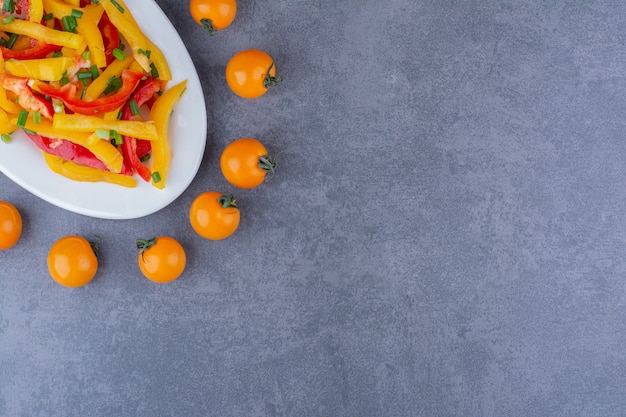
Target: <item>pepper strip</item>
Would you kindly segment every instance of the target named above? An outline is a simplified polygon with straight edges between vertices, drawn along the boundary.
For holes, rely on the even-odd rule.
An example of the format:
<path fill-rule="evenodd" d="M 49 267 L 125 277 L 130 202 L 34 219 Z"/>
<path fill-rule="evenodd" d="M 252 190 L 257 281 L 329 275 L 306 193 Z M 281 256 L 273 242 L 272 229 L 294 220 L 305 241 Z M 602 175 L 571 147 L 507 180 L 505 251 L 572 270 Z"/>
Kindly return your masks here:
<path fill-rule="evenodd" d="M 131 97 L 122 110 L 122 120 L 131 120 L 139 116 L 134 115 L 129 102 L 134 100 L 138 109 L 148 102 L 160 91 L 161 87 L 159 80 L 150 77 L 141 82 Z M 125 160 L 129 161 L 131 166 L 144 181 L 149 182 L 151 177 L 151 172 L 149 168 L 141 162 L 137 149 L 138 142 L 134 137 L 124 136 L 122 145 L 122 149 Z"/>
<path fill-rule="evenodd" d="M 150 55 L 150 59 L 155 66 L 159 75 L 159 79 L 166 81 L 172 80 L 172 75 L 167 60 L 161 50 L 154 44 L 150 38 L 145 37 L 145 41 L 149 44 Z M 123 15 L 132 25 L 139 27 L 139 25 L 130 11 L 128 13 L 124 13 Z M 125 4 L 124 0 L 115 0 L 119 5 L 126 10 L 129 10 L 128 6 Z M 146 72 L 150 72 L 149 68 Z"/>
<path fill-rule="evenodd" d="M 2 55 L 5 60 L 14 59 L 22 60 L 43 58 L 52 53 L 61 49 L 61 46 L 45 43 L 45 42 L 33 39 L 30 47 L 26 49 L 16 50 L 10 49 L 0 45 L 0 50 Z"/>
<path fill-rule="evenodd" d="M 103 140 L 99 138 L 93 140 L 89 134 L 68 130 L 56 129 L 51 121 L 43 120 L 39 123 L 34 123 L 30 115 L 25 124 L 24 128 L 37 134 L 52 139 L 62 139 L 83 147 L 92 153 L 97 159 L 101 161 L 108 170 L 112 172 L 118 173 L 122 171 L 123 159 L 122 155 L 115 146 L 114 146 L 107 140 Z"/>
<path fill-rule="evenodd" d="M 160 140 L 152 142 L 152 167 L 153 177 L 152 184 L 162 190 L 165 186 L 171 162 L 171 149 L 168 136 L 169 124 L 171 116 L 174 106 L 179 100 L 186 89 L 187 80 L 185 80 L 165 91 L 155 102 L 150 113 L 150 119 L 155 121 L 156 127 Z M 156 172 L 161 179 L 155 182 L 154 178 Z"/>
<path fill-rule="evenodd" d="M 7 114 L 4 110 L 0 109 L 0 134 L 7 134 L 11 133 L 17 129 L 15 128 L 17 128 L 15 124 L 11 123 Z"/>
<path fill-rule="evenodd" d="M 142 31 L 126 5 L 122 0 L 115 0 L 125 11 L 123 14 L 110 0 L 102 0 L 100 3 L 105 10 L 111 21 L 127 41 L 133 51 L 134 57 L 144 70 L 149 73 L 151 72 L 151 61 L 155 66 L 161 80 L 171 80 L 172 76 L 166 59 L 160 50 Z M 151 59 L 146 56 L 145 51 L 150 51 Z"/>
<path fill-rule="evenodd" d="M 48 43 L 68 47 L 74 49 L 79 49 L 84 42 L 84 40 L 82 36 L 73 33 L 52 29 L 38 23 L 18 19 L 5 23 L 0 22 L 0 30 L 21 35 L 25 35 Z"/>
<path fill-rule="evenodd" d="M 5 62 L 5 68 L 10 74 L 21 77 L 45 81 L 59 81 L 68 70 L 74 63 L 74 59 L 67 57 L 59 57 L 55 58 L 48 58 L 21 60 L 9 60 Z"/>
<path fill-rule="evenodd" d="M 127 69 L 123 71 L 121 76 L 122 86 L 118 92 L 106 97 L 96 99 L 92 101 L 86 101 L 82 100 L 76 96 L 77 87 L 74 83 L 67 84 L 60 88 L 56 88 L 48 84 L 39 84 L 38 88 L 43 94 L 47 94 L 51 97 L 61 99 L 68 108 L 74 112 L 85 115 L 93 115 L 106 113 L 122 106 L 135 89 L 135 88 L 144 74 L 133 71 Z"/>
<path fill-rule="evenodd" d="M 82 9 L 73 7 L 68 4 L 55 0 L 43 0 L 44 7 L 47 13 L 51 13 L 60 21 L 63 17 L 72 15 L 74 9 L 83 13 L 81 17 L 77 20 L 77 25 L 76 30 L 85 40 L 91 54 L 91 58 L 94 64 L 100 68 L 106 66 L 106 58 L 104 52 L 104 45 L 102 36 L 96 22 Z"/>
<path fill-rule="evenodd" d="M 7 99 L 6 91 L 4 87 L 0 86 L 0 107 L 7 112 L 13 114 L 18 114 L 22 108 L 12 100 Z"/>
<path fill-rule="evenodd" d="M 103 118 L 95 116 L 88 116 L 77 114 L 56 114 L 53 119 L 53 128 L 79 132 L 93 132 L 100 129 L 110 130 L 114 130 L 120 134 L 153 141 L 160 140 L 155 123 L 149 122 L 129 120 L 106 120 Z"/>
<path fill-rule="evenodd" d="M 30 21 L 33 22 L 40 23 L 43 17 L 44 12 L 43 7 L 42 0 L 29 0 L 28 16 Z"/>
<path fill-rule="evenodd" d="M 101 95 L 106 88 L 108 82 L 112 77 L 121 75 L 123 71 L 129 67 L 133 61 L 133 56 L 127 55 L 125 59 L 122 61 L 115 59 L 89 86 L 86 91 L 86 99 L 96 99 Z"/>
<path fill-rule="evenodd" d="M 86 166 L 79 165 L 56 156 L 43 152 L 45 160 L 51 170 L 56 173 L 73 180 L 85 182 L 106 182 L 130 188 L 136 187 L 136 179 L 130 176 L 110 172 Z"/>

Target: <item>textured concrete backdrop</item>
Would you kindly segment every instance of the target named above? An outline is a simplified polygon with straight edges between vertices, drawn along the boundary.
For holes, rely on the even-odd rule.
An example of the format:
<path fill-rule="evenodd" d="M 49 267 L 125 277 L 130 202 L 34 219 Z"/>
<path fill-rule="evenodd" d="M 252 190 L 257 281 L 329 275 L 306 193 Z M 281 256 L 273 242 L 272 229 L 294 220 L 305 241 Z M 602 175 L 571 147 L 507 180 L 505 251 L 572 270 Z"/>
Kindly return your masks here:
<path fill-rule="evenodd" d="M 67 212 L 35 198 L 0 174 L 0 199 L 12 201 L 25 215 L 24 237 L 13 250 L 0 252 L 0 416 L 626 416 L 626 132 L 626 3 L 610 1 L 241 0 L 234 25 L 210 39 L 191 20 L 185 0 L 157 0 L 187 45 L 204 86 L 209 124 L 206 155 L 196 180 L 176 202 L 150 217 L 127 221 L 98 220 Z M 243 213 L 237 234 L 222 242 L 203 241 L 191 231 L 186 214 L 195 195 L 207 190 L 233 191 L 219 174 L 218 155 L 227 143 L 240 136 L 255 136 L 280 153 L 279 173 L 259 189 L 236 192 Z M 86 287 L 72 291 L 55 285 L 46 273 L 45 255 L 55 239 L 70 233 L 102 237 L 102 264 L 96 279 Z M 224 68 L 232 54 L 249 47 L 267 50 L 274 58 L 285 83 L 258 100 L 247 101 L 234 96 L 225 85 Z M 134 238 L 164 234 L 179 238 L 188 252 L 188 270 L 177 282 L 160 287 L 145 280 L 136 268 Z"/>

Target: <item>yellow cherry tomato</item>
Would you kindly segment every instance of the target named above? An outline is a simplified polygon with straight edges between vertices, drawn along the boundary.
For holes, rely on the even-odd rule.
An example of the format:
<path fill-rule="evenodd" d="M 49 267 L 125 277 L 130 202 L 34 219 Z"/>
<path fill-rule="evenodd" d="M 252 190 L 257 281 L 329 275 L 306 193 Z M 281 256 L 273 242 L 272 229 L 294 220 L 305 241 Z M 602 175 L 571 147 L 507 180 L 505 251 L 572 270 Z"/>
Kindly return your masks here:
<path fill-rule="evenodd" d="M 22 219 L 19 212 L 15 206 L 8 202 L 0 200 L 0 250 L 6 250 L 14 246 L 21 237 L 22 229 Z"/>
<path fill-rule="evenodd" d="M 273 172 L 276 167 L 276 163 L 270 157 L 267 150 L 263 144 L 254 138 L 241 138 L 234 141 L 227 146 L 222 153 L 220 159 L 220 166 L 223 174 L 227 181 L 233 185 L 240 188 L 253 188 L 261 184 L 269 172 Z"/>
<path fill-rule="evenodd" d="M 174 238 L 166 236 L 161 236 L 150 239 L 136 239 L 137 247 L 140 251 L 138 255 L 138 264 L 141 271 L 146 278 L 154 282 L 161 283 L 166 283 L 175 280 L 181 275 L 185 268 L 186 264 L 186 254 L 184 249 L 180 243 Z"/>
<path fill-rule="evenodd" d="M 204 238 L 212 240 L 220 240 L 226 238 L 234 233 L 238 226 L 240 221 L 240 212 L 233 195 L 225 196 L 218 192 L 210 191 L 201 194 L 194 200 L 191 206 L 189 215 L 191 224 L 194 231 Z"/>
<path fill-rule="evenodd" d="M 237 5 L 236 0 L 190 0 L 190 12 L 194 20 L 206 30 L 209 35 L 213 35 L 214 32 L 224 29 L 232 23 L 236 15 L 237 9 Z"/>
<path fill-rule="evenodd" d="M 54 243 L 49 251 L 47 260 L 49 273 L 54 280 L 60 285 L 73 288 L 83 286 L 90 282 L 97 272 L 98 264 L 95 245 L 84 238 L 79 236 L 65 236 Z"/>
<path fill-rule="evenodd" d="M 249 49 L 240 52 L 233 56 L 228 63 L 226 69 L 226 80 L 231 90 L 236 94 L 244 98 L 256 98 L 261 96 L 266 93 L 269 87 L 277 85 L 283 80 L 279 77 L 276 77 L 276 67 L 271 56 L 263 51 L 255 49 Z"/>

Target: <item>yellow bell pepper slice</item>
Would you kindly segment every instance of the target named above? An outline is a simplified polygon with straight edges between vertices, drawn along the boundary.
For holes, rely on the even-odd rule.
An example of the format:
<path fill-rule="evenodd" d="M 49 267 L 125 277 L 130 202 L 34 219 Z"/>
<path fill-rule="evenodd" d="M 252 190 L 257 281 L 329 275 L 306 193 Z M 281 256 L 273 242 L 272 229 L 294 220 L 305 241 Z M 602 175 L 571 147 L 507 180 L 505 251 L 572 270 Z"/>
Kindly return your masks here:
<path fill-rule="evenodd" d="M 107 67 L 105 49 L 102 35 L 97 25 L 97 22 L 93 21 L 89 16 L 84 15 L 79 19 L 77 19 L 77 32 L 84 37 L 91 56 L 89 60 L 99 68 Z"/>
<path fill-rule="evenodd" d="M 65 46 L 74 49 L 79 49 L 84 42 L 83 36 L 69 32 L 52 29 L 38 23 L 17 19 L 12 21 L 7 23 L 0 22 L 0 31 L 15 33 L 21 35 L 25 35 L 47 43 L 61 46 Z"/>
<path fill-rule="evenodd" d="M 106 57 L 104 51 L 105 50 L 101 32 L 96 25 L 101 15 L 95 20 L 87 13 L 85 9 L 73 7 L 66 3 L 56 0 L 43 0 L 43 6 L 47 13 L 52 13 L 56 19 L 62 19 L 63 17 L 72 15 L 73 9 L 82 12 L 82 16 L 76 19 L 77 23 L 76 31 L 83 37 L 91 54 L 91 62 L 101 68 L 106 66 Z"/>
<path fill-rule="evenodd" d="M 6 90 L 2 87 L 0 87 L 0 107 L 7 112 L 13 114 L 18 114 L 22 108 L 13 100 L 8 100 Z"/>
<path fill-rule="evenodd" d="M 150 119 L 155 121 L 158 134 L 160 140 L 151 142 L 152 148 L 152 184 L 161 190 L 165 187 L 171 161 L 171 149 L 168 136 L 169 125 L 172 112 L 175 105 L 179 100 L 186 89 L 187 80 L 185 80 L 165 91 L 155 102 L 150 113 Z"/>
<path fill-rule="evenodd" d="M 117 173 L 121 172 L 123 161 L 123 157 L 119 150 L 107 140 L 104 140 L 97 137 L 93 138 L 88 133 L 57 129 L 54 128 L 53 123 L 46 119 L 42 119 L 39 123 L 34 123 L 30 114 L 26 121 L 24 128 L 43 136 L 54 139 L 63 139 L 84 147 L 90 151 L 111 171 Z"/>
<path fill-rule="evenodd" d="M 159 75 L 158 78 L 165 81 L 168 81 L 172 79 L 171 71 L 167 60 L 162 52 L 149 38 L 144 36 L 146 41 L 149 46 L 150 54 L 150 59 L 156 68 Z M 123 0 L 115 0 L 125 11 L 124 15 L 131 24 L 139 28 L 139 26 L 133 15 L 129 10 L 128 7 Z M 147 72 L 151 72 L 151 68 L 146 70 Z"/>
<path fill-rule="evenodd" d="M 104 9 L 98 5 L 94 4 L 91 4 L 87 5 L 82 9 L 85 15 L 89 17 L 92 21 L 96 22 L 96 24 L 100 21 L 101 17 L 104 12 Z"/>
<path fill-rule="evenodd" d="M 121 8 L 123 12 L 110 0 L 104 0 L 100 2 L 113 24 L 127 41 L 132 49 L 135 60 L 140 64 L 144 71 L 151 73 L 153 64 L 158 74 L 158 78 L 165 80 L 171 80 L 172 76 L 166 59 L 161 50 L 149 39 L 145 35 L 142 31 L 128 8 L 122 0 L 114 0 Z M 150 50 L 150 59 L 145 53 Z"/>
<path fill-rule="evenodd" d="M 1 109 L 0 110 L 0 134 L 7 134 L 11 133 L 16 130 L 17 126 L 13 123 L 10 121 L 9 117 L 5 111 Z"/>
<path fill-rule="evenodd" d="M 64 2 L 72 6 L 73 7 L 79 7 L 80 5 L 80 0 L 64 0 Z"/>
<path fill-rule="evenodd" d="M 47 58 L 23 60 L 17 60 L 13 59 L 5 61 L 5 68 L 8 73 L 21 77 L 45 81 L 59 81 L 73 64 L 74 60 L 68 57 L 58 57 L 54 58 Z"/>
<path fill-rule="evenodd" d="M 44 12 L 43 7 L 42 0 L 29 0 L 29 20 L 32 22 L 38 23 L 42 20 Z"/>
<path fill-rule="evenodd" d="M 11 49 L 16 50 L 20 50 L 29 48 L 31 45 L 31 40 L 32 39 L 27 36 L 22 35 L 17 38 L 15 43 Z"/>
<path fill-rule="evenodd" d="M 85 100 L 93 100 L 99 97 L 105 91 L 108 81 L 114 76 L 120 76 L 124 69 L 128 68 L 134 61 L 133 56 L 127 55 L 124 60 L 120 61 L 116 59 L 90 84 L 86 90 Z"/>
<path fill-rule="evenodd" d="M 98 130 L 114 130 L 120 134 L 136 138 L 152 141 L 160 140 L 157 132 L 156 123 L 148 121 L 149 122 L 130 120 L 106 120 L 100 117 L 75 114 L 56 114 L 53 118 L 53 124 L 54 128 L 81 132 L 94 132 Z"/>
<path fill-rule="evenodd" d="M 145 36 L 139 27 L 132 19 L 127 17 L 131 14 L 129 10 L 120 5 L 123 11 L 120 11 L 114 3 L 109 0 L 102 0 L 100 3 L 104 9 L 112 23 L 127 41 L 133 52 L 134 58 L 142 67 L 147 72 L 151 71 L 149 58 L 145 54 L 139 53 L 140 50 L 145 51 L 150 50 L 150 45 Z"/>
<path fill-rule="evenodd" d="M 137 182 L 135 178 L 130 176 L 106 171 L 95 168 L 84 166 L 44 152 L 42 152 L 47 164 L 52 171 L 65 177 L 76 181 L 91 182 L 106 182 L 130 188 L 135 188 Z"/>

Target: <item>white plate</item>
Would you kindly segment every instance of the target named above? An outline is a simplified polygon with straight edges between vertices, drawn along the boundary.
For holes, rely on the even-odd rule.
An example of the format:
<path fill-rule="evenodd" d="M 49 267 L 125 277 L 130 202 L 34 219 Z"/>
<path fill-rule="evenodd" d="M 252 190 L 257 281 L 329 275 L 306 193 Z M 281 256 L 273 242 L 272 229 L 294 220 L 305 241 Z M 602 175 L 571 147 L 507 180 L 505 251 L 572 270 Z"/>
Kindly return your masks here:
<path fill-rule="evenodd" d="M 206 141 L 207 125 L 206 109 L 201 85 L 193 63 L 184 44 L 173 26 L 154 0 L 125 0 L 142 29 L 164 53 L 170 65 L 173 78 L 171 86 L 187 78 L 187 90 L 174 109 L 169 132 L 173 155 L 170 171 L 165 189 L 160 190 L 145 182 L 137 176 L 137 187 L 132 189 L 105 183 L 91 183 L 72 181 L 52 172 L 47 166 L 39 149 L 20 131 L 15 133 L 10 144 L 0 143 L 0 171 L 15 182 L 33 194 L 61 208 L 87 216 L 109 219 L 130 219 L 149 215 L 163 208 L 178 198 L 189 185 L 198 171 L 203 155 Z"/>

